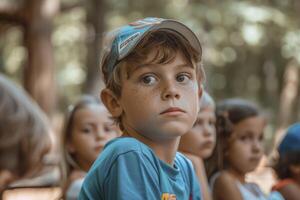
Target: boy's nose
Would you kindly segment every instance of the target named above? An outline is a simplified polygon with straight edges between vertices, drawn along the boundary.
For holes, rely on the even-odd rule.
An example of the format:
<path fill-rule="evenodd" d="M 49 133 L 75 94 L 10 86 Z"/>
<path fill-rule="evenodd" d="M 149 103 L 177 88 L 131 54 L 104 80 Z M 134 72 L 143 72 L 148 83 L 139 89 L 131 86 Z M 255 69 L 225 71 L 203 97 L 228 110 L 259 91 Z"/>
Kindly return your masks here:
<path fill-rule="evenodd" d="M 174 99 L 179 99 L 180 97 L 180 95 L 177 88 L 176 87 L 176 86 L 171 83 L 166 83 L 166 85 L 164 89 L 163 88 L 162 97 L 163 100 Z"/>
<path fill-rule="evenodd" d="M 170 93 L 166 93 L 163 95 L 163 99 L 165 100 L 170 99 L 179 99 L 179 94 L 178 94 L 175 92 L 168 92 Z"/>

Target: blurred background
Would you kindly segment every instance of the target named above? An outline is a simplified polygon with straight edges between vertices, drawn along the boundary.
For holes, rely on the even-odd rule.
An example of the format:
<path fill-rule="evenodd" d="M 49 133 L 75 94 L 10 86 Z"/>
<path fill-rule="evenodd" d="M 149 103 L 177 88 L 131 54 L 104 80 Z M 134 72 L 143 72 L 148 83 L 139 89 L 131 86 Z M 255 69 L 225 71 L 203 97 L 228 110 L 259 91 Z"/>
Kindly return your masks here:
<path fill-rule="evenodd" d="M 151 16 L 176 19 L 187 25 L 196 32 L 203 46 L 203 62 L 207 75 L 206 88 L 216 101 L 231 97 L 241 97 L 254 101 L 260 105 L 268 116 L 269 123 L 266 133 L 266 144 L 269 149 L 275 135 L 280 134 L 279 130 L 300 119 L 299 83 L 300 43 L 300 0 L 250 0 L 246 1 L 230 0 L 219 1 L 215 0 L 79 0 L 0 0 L 0 72 L 9 77 L 26 89 L 48 115 L 55 125 L 59 124 L 62 115 L 68 106 L 82 94 L 93 94 L 98 96 L 100 90 L 103 86 L 98 65 L 103 33 L 137 19 Z"/>

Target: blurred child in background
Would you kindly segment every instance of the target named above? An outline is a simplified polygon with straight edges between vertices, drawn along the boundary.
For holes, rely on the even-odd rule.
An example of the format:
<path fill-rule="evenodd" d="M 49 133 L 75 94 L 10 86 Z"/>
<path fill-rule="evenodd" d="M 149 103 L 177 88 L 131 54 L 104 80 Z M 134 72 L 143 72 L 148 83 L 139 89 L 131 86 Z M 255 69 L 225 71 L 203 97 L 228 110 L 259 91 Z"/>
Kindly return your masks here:
<path fill-rule="evenodd" d="M 69 200 L 76 199 L 81 188 L 82 183 L 86 173 L 94 162 L 106 143 L 110 140 L 118 136 L 118 132 L 116 127 L 113 123 L 107 110 L 95 97 L 89 96 L 84 96 L 71 108 L 66 117 L 65 126 L 61 141 L 62 153 L 62 164 L 61 168 L 63 177 L 62 182 L 64 197 Z"/>
<path fill-rule="evenodd" d="M 213 154 L 215 158 L 214 174 L 209 174 L 211 186 L 213 193 L 213 198 L 216 200 L 223 200 L 227 199 L 234 200 L 262 200 L 266 198 L 258 186 L 253 183 L 247 183 L 245 180 L 246 173 L 253 171 L 257 166 L 263 154 L 263 134 L 266 123 L 265 119 L 254 104 L 245 100 L 237 99 L 227 99 L 216 106 L 217 122 L 217 144 Z"/>
<path fill-rule="evenodd" d="M 298 200 L 300 197 L 300 122 L 289 127 L 286 134 L 280 144 L 278 148 L 279 157 L 277 162 L 274 168 L 279 179 L 278 183 L 274 185 L 273 190 L 278 192 L 271 192 L 272 199 L 276 199 L 273 197 L 279 193 L 281 193 L 282 199 L 289 200 Z"/>
<path fill-rule="evenodd" d="M 212 199 L 210 192 L 208 187 L 207 178 L 204 165 L 202 160 L 210 157 L 212 153 L 215 146 L 216 138 L 216 130 L 215 125 L 216 121 L 215 112 L 215 104 L 213 100 L 210 95 L 206 92 L 204 92 L 202 97 L 200 100 L 200 110 L 198 114 L 197 119 L 191 130 L 186 134 L 182 136 L 180 142 L 179 147 L 179 151 L 180 151 L 190 158 L 194 166 L 197 175 L 201 184 L 201 189 L 203 196 L 204 200 L 208 200 Z"/>
<path fill-rule="evenodd" d="M 52 147 L 51 135 L 52 131 L 45 115 L 38 106 L 24 91 L 2 75 L 0 75 L 0 157 L 0 193 L 8 188 L 17 187 L 51 186 L 57 183 L 58 176 L 55 176 L 52 163 L 47 163 L 47 157 Z"/>

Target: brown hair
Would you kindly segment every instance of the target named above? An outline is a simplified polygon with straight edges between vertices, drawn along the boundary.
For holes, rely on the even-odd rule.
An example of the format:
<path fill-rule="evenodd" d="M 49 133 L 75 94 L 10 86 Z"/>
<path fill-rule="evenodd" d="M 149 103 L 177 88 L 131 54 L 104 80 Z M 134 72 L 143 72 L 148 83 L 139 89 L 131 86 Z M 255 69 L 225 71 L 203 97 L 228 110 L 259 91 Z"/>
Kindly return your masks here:
<path fill-rule="evenodd" d="M 274 169 L 279 179 L 281 179 L 294 178 L 290 168 L 293 165 L 300 165 L 300 151 L 292 151 L 282 155 L 279 155 L 279 157 L 275 162 L 274 166 L 272 166 Z"/>
<path fill-rule="evenodd" d="M 145 64 L 166 64 L 172 61 L 175 57 L 178 50 L 184 57 L 197 71 L 197 77 L 200 84 L 205 79 L 205 75 L 201 63 L 201 54 L 194 49 L 188 42 L 188 41 L 179 34 L 174 31 L 165 29 L 162 29 L 154 31 L 150 32 L 142 39 L 131 53 L 126 57 L 117 63 L 112 72 L 112 74 L 109 70 L 107 64 L 109 56 L 106 56 L 103 62 L 101 67 L 106 88 L 110 89 L 117 97 L 121 97 L 121 92 L 122 86 L 121 79 L 122 75 L 120 69 L 125 67 L 126 71 L 126 76 L 127 78 L 132 69 L 132 66 L 136 67 Z M 156 50 L 156 54 L 151 60 L 146 63 L 147 57 L 154 49 Z M 120 125 L 122 130 L 121 120 L 120 117 L 114 120 Z"/>
<path fill-rule="evenodd" d="M 18 160 L 15 173 L 22 177 L 32 177 L 38 174 L 42 170 L 44 156 L 49 152 L 52 146 L 50 135 L 51 129 L 47 118 L 37 105 L 22 89 L 18 87 L 12 82 L 3 76 L 0 75 L 0 129 L 0 157 L 4 156 L 8 149 L 13 150 L 17 150 L 15 155 Z M 5 169 L 6 163 L 0 163 L 0 168 Z"/>

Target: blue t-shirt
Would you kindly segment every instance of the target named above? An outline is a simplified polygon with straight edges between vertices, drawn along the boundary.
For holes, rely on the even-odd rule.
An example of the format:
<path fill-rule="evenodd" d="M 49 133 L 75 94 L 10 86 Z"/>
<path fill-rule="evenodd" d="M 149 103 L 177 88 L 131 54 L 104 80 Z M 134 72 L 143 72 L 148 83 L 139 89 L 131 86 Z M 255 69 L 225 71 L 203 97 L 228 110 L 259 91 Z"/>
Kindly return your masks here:
<path fill-rule="evenodd" d="M 200 187 L 191 163 L 186 157 L 179 153 L 176 153 L 173 167 L 158 158 L 148 146 L 133 138 L 118 138 L 109 142 L 104 149 L 91 168 L 86 177 L 79 196 L 79 200 L 139 200 L 199 200 L 201 199 Z"/>

